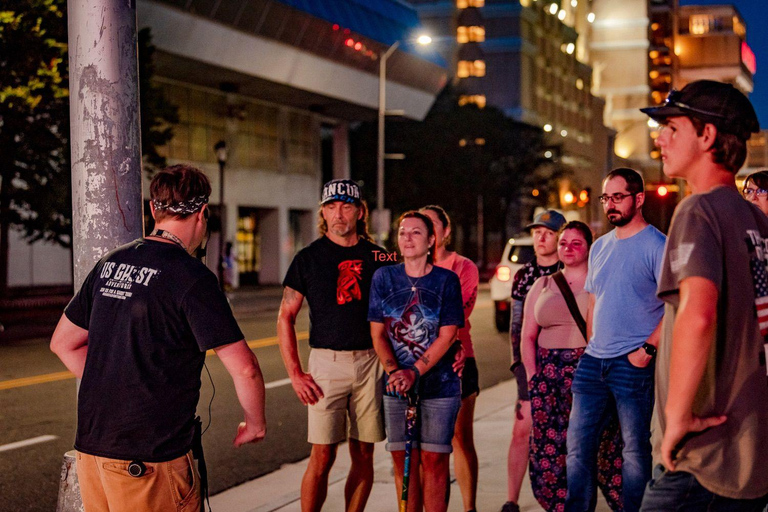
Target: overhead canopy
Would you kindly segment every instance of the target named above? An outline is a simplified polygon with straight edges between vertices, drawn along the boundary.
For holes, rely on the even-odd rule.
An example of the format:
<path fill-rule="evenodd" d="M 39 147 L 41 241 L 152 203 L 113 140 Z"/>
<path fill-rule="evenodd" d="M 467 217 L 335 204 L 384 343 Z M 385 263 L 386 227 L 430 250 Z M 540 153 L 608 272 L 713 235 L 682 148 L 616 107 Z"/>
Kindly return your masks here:
<path fill-rule="evenodd" d="M 389 46 L 395 42 L 409 39 L 412 33 L 420 28 L 420 22 L 416 11 L 413 7 L 396 0 L 275 0 L 281 3 L 285 4 L 332 23 L 336 23 L 357 33 Z"/>
<path fill-rule="evenodd" d="M 405 38 L 411 29 L 420 27 L 415 9 L 396 0 L 194 0 L 137 0 L 139 27 L 151 27 L 154 45 L 158 48 L 157 75 L 214 88 L 225 80 L 241 93 L 348 119 L 364 119 L 374 115 L 378 104 L 379 55 L 395 41 L 401 41 L 401 49 L 408 50 Z M 387 65 L 387 107 L 404 111 L 407 118 L 422 119 L 447 80 L 447 70 L 421 52 L 395 51 Z"/>

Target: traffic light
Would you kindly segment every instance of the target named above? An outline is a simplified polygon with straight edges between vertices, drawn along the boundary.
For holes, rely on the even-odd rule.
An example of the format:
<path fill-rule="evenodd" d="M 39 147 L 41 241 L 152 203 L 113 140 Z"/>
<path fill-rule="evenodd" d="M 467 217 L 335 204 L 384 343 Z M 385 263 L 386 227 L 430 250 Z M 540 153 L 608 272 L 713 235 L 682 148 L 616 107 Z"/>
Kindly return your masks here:
<path fill-rule="evenodd" d="M 669 226 L 673 212 L 678 202 L 678 198 L 679 186 L 674 183 L 656 182 L 646 183 L 645 192 L 645 203 L 643 207 L 643 212 L 646 219 L 663 232 L 666 232 Z"/>
<path fill-rule="evenodd" d="M 578 206 L 582 207 L 589 203 L 591 198 L 591 187 L 585 187 L 579 194 L 579 201 Z"/>

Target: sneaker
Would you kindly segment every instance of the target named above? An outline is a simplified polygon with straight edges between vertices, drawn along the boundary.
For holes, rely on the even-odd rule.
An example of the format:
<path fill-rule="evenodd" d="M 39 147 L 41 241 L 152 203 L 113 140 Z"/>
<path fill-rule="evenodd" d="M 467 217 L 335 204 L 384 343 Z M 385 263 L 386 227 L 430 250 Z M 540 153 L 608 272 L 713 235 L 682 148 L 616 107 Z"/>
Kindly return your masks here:
<path fill-rule="evenodd" d="M 519 506 L 514 502 L 510 501 L 507 501 L 502 507 L 501 512 L 520 512 Z"/>

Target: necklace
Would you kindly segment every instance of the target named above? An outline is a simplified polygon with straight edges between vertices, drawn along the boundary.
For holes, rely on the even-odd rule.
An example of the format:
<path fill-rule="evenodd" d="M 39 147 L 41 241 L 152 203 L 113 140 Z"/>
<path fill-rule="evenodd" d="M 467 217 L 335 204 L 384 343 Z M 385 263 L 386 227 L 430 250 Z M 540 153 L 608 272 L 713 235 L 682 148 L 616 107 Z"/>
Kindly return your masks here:
<path fill-rule="evenodd" d="M 577 276 L 574 276 L 570 278 L 565 274 L 565 271 L 563 271 L 563 274 L 566 278 L 569 284 L 573 284 L 576 280 L 577 279 L 587 276 L 587 272 L 583 272 Z"/>
<path fill-rule="evenodd" d="M 185 245 L 180 238 L 166 230 L 156 229 L 150 233 L 149 237 L 157 237 L 166 239 L 181 247 L 184 251 L 188 251 Z"/>
<path fill-rule="evenodd" d="M 412 281 L 410 275 L 409 277 L 406 272 L 406 275 L 406 276 L 411 285 L 411 290 L 412 292 L 416 292 L 417 290 L 416 286 L 420 280 L 423 276 L 418 277 L 415 281 Z"/>

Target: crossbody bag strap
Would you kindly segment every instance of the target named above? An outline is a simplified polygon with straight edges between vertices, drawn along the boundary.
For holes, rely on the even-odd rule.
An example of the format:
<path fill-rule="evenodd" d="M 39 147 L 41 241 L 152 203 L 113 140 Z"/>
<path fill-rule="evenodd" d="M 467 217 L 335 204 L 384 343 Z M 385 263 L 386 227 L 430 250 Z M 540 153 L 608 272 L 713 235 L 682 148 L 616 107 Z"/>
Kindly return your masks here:
<path fill-rule="evenodd" d="M 560 290 L 565 300 L 569 310 L 573 318 L 584 338 L 588 343 L 587 334 L 587 328 L 586 323 L 578 307 L 575 297 L 562 272 L 559 271 L 551 275 Z"/>

